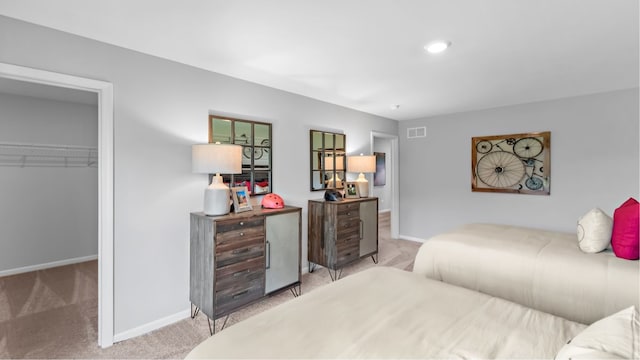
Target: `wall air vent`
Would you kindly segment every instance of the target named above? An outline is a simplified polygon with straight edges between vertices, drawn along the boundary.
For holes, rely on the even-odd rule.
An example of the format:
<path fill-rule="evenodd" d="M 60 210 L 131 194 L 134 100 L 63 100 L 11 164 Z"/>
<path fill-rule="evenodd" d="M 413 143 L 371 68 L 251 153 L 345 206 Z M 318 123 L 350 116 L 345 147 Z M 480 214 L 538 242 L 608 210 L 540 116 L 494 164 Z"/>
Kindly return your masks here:
<path fill-rule="evenodd" d="M 407 131 L 407 137 L 408 139 L 421 138 L 425 138 L 426 136 L 426 127 L 416 127 L 414 128 L 408 128 Z"/>

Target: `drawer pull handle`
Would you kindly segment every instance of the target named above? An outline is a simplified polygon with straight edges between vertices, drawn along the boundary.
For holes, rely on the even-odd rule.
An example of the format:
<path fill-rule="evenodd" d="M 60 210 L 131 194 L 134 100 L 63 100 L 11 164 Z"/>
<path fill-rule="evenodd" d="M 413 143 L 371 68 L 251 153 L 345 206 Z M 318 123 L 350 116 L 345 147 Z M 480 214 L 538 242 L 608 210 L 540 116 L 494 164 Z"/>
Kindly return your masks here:
<path fill-rule="evenodd" d="M 240 236 L 244 236 L 244 233 L 242 232 L 239 233 Z"/>
<path fill-rule="evenodd" d="M 232 254 L 240 254 L 245 253 L 250 251 L 250 249 L 249 248 L 245 248 L 243 249 L 237 249 L 232 251 Z"/>
<path fill-rule="evenodd" d="M 350 216 L 352 214 L 349 212 L 347 212 L 347 215 Z"/>
<path fill-rule="evenodd" d="M 244 222 L 240 222 L 239 224 L 240 226 L 244 226 Z"/>
<path fill-rule="evenodd" d="M 249 290 L 244 290 L 244 291 L 237 293 L 232 296 L 233 299 L 236 299 L 243 296 L 243 295 L 247 294 Z"/>
<path fill-rule="evenodd" d="M 234 273 L 233 276 L 235 277 L 240 276 L 244 274 L 250 273 L 251 270 L 250 269 L 246 269 L 246 270 L 239 271 Z"/>

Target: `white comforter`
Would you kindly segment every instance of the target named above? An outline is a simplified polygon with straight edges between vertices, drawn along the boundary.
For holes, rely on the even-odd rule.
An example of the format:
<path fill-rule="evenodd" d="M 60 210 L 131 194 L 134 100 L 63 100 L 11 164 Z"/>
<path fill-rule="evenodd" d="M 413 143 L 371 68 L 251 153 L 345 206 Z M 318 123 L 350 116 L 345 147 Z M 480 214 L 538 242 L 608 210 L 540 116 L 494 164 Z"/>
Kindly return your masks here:
<path fill-rule="evenodd" d="M 640 267 L 638 261 L 631 261 L 618 258 L 610 251 L 594 254 L 588 254 L 580 251 L 575 234 L 549 231 L 512 226 L 488 224 L 469 224 L 447 233 L 440 234 L 426 241 L 416 256 L 414 271 L 428 277 L 496 296 L 575 321 L 588 324 L 632 305 L 639 306 Z"/>
<path fill-rule="evenodd" d="M 369 358 L 553 358 L 562 345 L 583 329 L 584 325 L 537 311 L 497 298 L 459 287 L 428 279 L 421 275 L 392 268 L 376 267 L 344 278 L 296 298 L 219 332 L 196 347 L 186 358 Z"/>

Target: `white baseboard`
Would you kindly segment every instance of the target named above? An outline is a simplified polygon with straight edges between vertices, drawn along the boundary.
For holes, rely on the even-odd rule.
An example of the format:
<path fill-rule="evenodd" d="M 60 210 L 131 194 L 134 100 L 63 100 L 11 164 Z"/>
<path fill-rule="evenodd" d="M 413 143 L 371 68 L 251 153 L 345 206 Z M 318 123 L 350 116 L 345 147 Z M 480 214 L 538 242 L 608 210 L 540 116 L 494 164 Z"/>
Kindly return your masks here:
<path fill-rule="evenodd" d="M 191 316 L 191 309 L 187 309 L 168 316 L 128 330 L 115 334 L 113 338 L 114 342 L 118 342 L 133 338 L 150 332 L 182 320 Z"/>
<path fill-rule="evenodd" d="M 91 255 L 87 256 L 68 259 L 40 264 L 33 265 L 0 271 L 0 277 L 41 270 L 55 267 L 90 261 L 98 259 L 98 255 Z"/>
<path fill-rule="evenodd" d="M 407 240 L 422 243 L 423 243 L 427 240 L 419 238 L 405 235 L 400 234 L 399 237 L 399 239 Z"/>

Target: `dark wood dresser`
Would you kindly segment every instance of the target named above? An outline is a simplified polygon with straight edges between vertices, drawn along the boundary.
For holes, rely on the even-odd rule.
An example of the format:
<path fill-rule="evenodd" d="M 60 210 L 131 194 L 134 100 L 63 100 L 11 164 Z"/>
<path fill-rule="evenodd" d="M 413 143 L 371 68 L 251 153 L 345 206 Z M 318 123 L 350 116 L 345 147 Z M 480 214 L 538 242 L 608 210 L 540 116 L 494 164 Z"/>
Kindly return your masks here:
<path fill-rule="evenodd" d="M 210 328 L 212 334 L 215 330 L 215 320 L 280 290 L 291 289 L 295 297 L 300 292 L 301 209 L 297 207 L 286 207 L 282 209 L 258 209 L 246 212 L 213 217 L 207 216 L 202 213 L 190 213 L 190 301 L 192 305 L 192 318 L 201 310 L 214 323 Z"/>
<path fill-rule="evenodd" d="M 378 243 L 378 199 L 374 197 L 354 199 L 344 199 L 340 201 L 308 200 L 308 249 L 309 271 L 312 272 L 315 264 L 328 268 L 333 281 L 340 277 L 342 267 L 361 258 L 369 256 L 377 263 Z"/>

